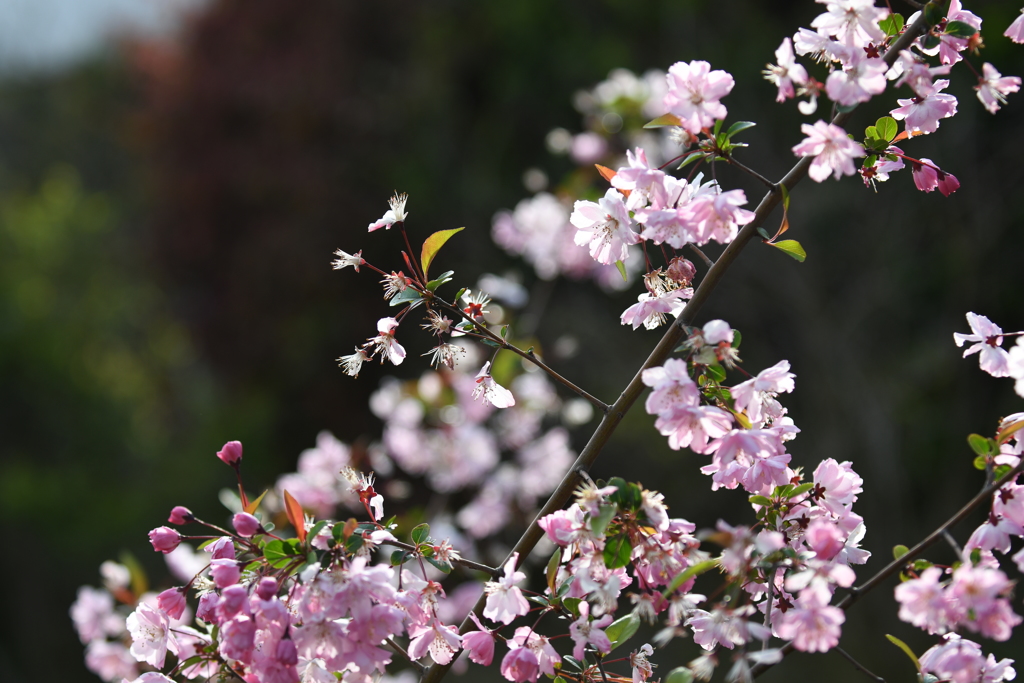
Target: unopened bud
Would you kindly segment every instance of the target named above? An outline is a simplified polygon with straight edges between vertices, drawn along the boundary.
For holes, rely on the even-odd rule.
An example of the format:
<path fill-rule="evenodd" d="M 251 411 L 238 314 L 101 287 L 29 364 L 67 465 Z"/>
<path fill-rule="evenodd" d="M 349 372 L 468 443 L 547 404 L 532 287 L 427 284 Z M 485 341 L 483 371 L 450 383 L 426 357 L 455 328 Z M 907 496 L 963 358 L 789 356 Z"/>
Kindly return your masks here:
<path fill-rule="evenodd" d="M 181 543 L 181 536 L 177 531 L 165 526 L 151 530 L 148 535 L 151 543 L 156 551 L 164 553 L 170 553 Z"/>
<path fill-rule="evenodd" d="M 242 445 L 240 441 L 228 441 L 217 454 L 217 457 L 227 464 L 235 467 L 242 458 Z"/>
<path fill-rule="evenodd" d="M 193 521 L 195 519 L 193 514 L 189 509 L 182 506 L 175 506 L 172 510 L 168 519 L 169 523 L 178 524 L 182 524 Z"/>
<path fill-rule="evenodd" d="M 696 269 L 692 262 L 682 257 L 675 257 L 669 264 L 666 273 L 669 278 L 679 283 L 683 286 L 689 286 L 696 274 Z"/>

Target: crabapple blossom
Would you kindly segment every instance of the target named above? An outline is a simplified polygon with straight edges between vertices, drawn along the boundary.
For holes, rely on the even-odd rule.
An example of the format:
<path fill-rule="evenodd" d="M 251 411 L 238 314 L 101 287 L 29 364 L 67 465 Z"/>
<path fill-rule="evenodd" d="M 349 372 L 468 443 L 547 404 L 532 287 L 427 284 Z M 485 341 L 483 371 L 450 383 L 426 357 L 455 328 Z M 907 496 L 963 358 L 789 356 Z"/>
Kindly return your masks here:
<path fill-rule="evenodd" d="M 927 673 L 933 675 L 940 680 L 947 680 L 953 683 L 997 683 L 1004 680 L 1014 680 L 1016 671 L 1010 666 L 1015 660 L 1004 659 L 997 662 L 991 653 L 986 659 L 979 645 L 954 633 L 943 635 L 943 642 L 932 647 L 919 658 L 922 673 Z"/>
<path fill-rule="evenodd" d="M 411 659 L 419 659 L 429 652 L 433 661 L 444 666 L 451 662 L 453 655 L 461 648 L 462 638 L 455 627 L 443 625 L 436 617 L 427 624 L 417 624 L 410 626 L 409 635 L 411 639 L 408 650 Z"/>
<path fill-rule="evenodd" d="M 374 354 L 381 352 L 381 361 L 382 363 L 385 354 L 393 365 L 400 365 L 406 357 L 406 350 L 396 340 L 394 336 L 394 331 L 400 325 L 395 318 L 387 317 L 379 320 L 377 324 L 379 335 L 368 340 L 374 347 Z"/>
<path fill-rule="evenodd" d="M 1014 42 L 1020 44 L 1024 43 L 1024 9 L 1022 9 L 1021 14 L 1012 22 L 1003 35 L 1009 38 Z"/>
<path fill-rule="evenodd" d="M 721 70 L 711 71 L 709 63 L 698 60 L 689 63 L 678 62 L 669 68 L 667 76 L 668 88 L 663 101 L 665 109 L 679 118 L 681 127 L 696 136 L 704 129 L 714 125 L 715 120 L 724 119 L 727 115 L 727 108 L 718 101 L 730 92 L 734 85 L 734 80 L 730 74 Z"/>
<path fill-rule="evenodd" d="M 788 360 L 782 360 L 775 365 L 762 371 L 756 376 L 733 387 L 731 391 L 737 410 L 745 411 L 751 422 L 760 423 L 763 399 L 766 394 L 788 393 L 793 391 L 795 386 L 793 373 L 789 372 L 790 365 Z"/>
<path fill-rule="evenodd" d="M 507 680 L 516 682 L 531 681 L 536 681 L 539 675 L 539 661 L 537 656 L 530 648 L 519 645 L 515 640 L 507 640 L 510 650 L 503 659 L 500 668 L 500 672 Z"/>
<path fill-rule="evenodd" d="M 841 632 L 841 625 L 845 620 L 845 613 L 837 607 L 827 604 L 832 596 L 827 590 L 812 585 L 802 591 L 792 607 L 784 612 L 774 626 L 779 637 L 791 641 L 797 650 L 808 652 L 825 652 L 837 646 Z"/>
<path fill-rule="evenodd" d="M 155 551 L 163 553 L 169 553 L 175 549 L 180 543 L 182 538 L 180 533 L 166 526 L 162 526 L 152 530 L 148 535 L 151 543 Z"/>
<path fill-rule="evenodd" d="M 767 80 L 778 87 L 776 101 L 780 102 L 795 96 L 794 85 L 801 86 L 808 81 L 808 74 L 803 66 L 796 62 L 792 44 L 787 36 L 775 51 L 777 65 L 769 64 L 767 69 L 762 72 Z"/>
<path fill-rule="evenodd" d="M 509 624 L 518 616 L 525 614 L 529 611 L 529 604 L 523 596 L 519 588 L 514 585 L 526 578 L 525 573 L 516 570 L 516 563 L 518 559 L 518 553 L 513 553 L 504 566 L 504 576 L 497 581 L 489 581 L 485 583 L 485 591 L 488 595 L 483 615 L 492 621 Z"/>
<path fill-rule="evenodd" d="M 186 607 L 186 603 L 184 589 L 180 588 L 171 588 L 160 593 L 157 597 L 157 604 L 160 610 L 164 611 L 171 619 L 180 619 Z"/>
<path fill-rule="evenodd" d="M 468 632 L 462 635 L 462 644 L 472 662 L 485 666 L 489 666 L 493 660 L 494 653 L 495 639 L 493 632 L 481 624 L 475 613 L 470 612 L 469 616 L 477 626 L 478 630 Z"/>
<path fill-rule="evenodd" d="M 362 250 L 358 251 L 354 254 L 349 254 L 338 248 L 334 253 L 338 258 L 332 262 L 332 269 L 339 270 L 351 266 L 355 272 L 359 273 L 359 267 L 365 263 L 361 256 Z"/>
<path fill-rule="evenodd" d="M 508 408 L 515 405 L 515 399 L 511 392 L 497 383 L 490 375 L 490 361 L 487 361 L 476 376 L 477 387 L 473 392 L 473 399 L 482 399 L 485 403 L 489 403 L 498 408 Z"/>
<path fill-rule="evenodd" d="M 400 194 L 396 193 L 389 201 L 390 209 L 385 213 L 381 219 L 369 224 L 368 231 L 372 232 L 382 228 L 389 229 L 396 223 L 403 223 L 406 219 L 408 215 L 405 208 L 408 199 L 408 195 L 404 193 Z"/>
<path fill-rule="evenodd" d="M 85 586 L 78 588 L 77 597 L 70 610 L 70 615 L 83 644 L 102 639 L 107 635 L 116 636 L 124 632 L 124 617 L 114 612 L 113 596 L 107 591 Z"/>
<path fill-rule="evenodd" d="M 1021 85 L 1021 78 L 1014 76 L 1003 77 L 989 62 L 983 63 L 982 75 L 976 88 L 978 98 L 988 111 L 993 114 L 1000 109 L 1000 105 L 1006 104 L 1006 94 L 1018 92 Z"/>
<path fill-rule="evenodd" d="M 812 125 L 802 123 L 801 130 L 807 137 L 804 141 L 793 147 L 793 152 L 798 156 L 815 156 L 807 173 L 813 181 L 823 182 L 831 173 L 836 180 L 843 175 L 853 175 L 855 171 L 853 159 L 864 155 L 863 147 L 858 143 L 850 139 L 842 128 L 820 120 Z"/>
<path fill-rule="evenodd" d="M 673 290 L 659 296 L 646 292 L 639 295 L 637 304 L 633 304 L 622 313 L 620 317 L 621 325 L 631 325 L 634 330 L 638 329 L 641 324 L 647 329 L 654 329 L 665 323 L 667 314 L 678 316 L 685 307 L 685 300 L 691 298 L 694 291 L 689 288 Z"/>
<path fill-rule="evenodd" d="M 937 188 L 944 196 L 948 196 L 959 188 L 959 181 L 951 174 L 938 169 L 930 159 L 923 158 L 919 161 L 911 161 L 913 177 L 916 186 L 920 191 L 929 192 Z"/>
<path fill-rule="evenodd" d="M 1001 347 L 1003 331 L 986 317 L 969 311 L 966 315 L 972 334 L 954 333 L 954 340 L 959 348 L 966 342 L 974 342 L 963 352 L 965 357 L 979 352 L 979 363 L 982 370 L 995 377 L 1004 377 L 1009 376 L 1009 353 Z"/>
<path fill-rule="evenodd" d="M 906 120 L 905 126 L 908 132 L 932 133 L 938 129 L 940 119 L 952 117 L 957 112 L 957 101 L 954 96 L 939 92 L 948 86 L 949 80 L 942 79 L 935 81 L 933 91 L 926 96 L 920 96 L 910 99 L 901 99 L 897 100 L 900 107 L 891 111 L 890 115 L 897 120 Z"/>
<path fill-rule="evenodd" d="M 826 4 L 827 12 L 815 18 L 810 25 L 822 36 L 834 36 L 845 45 L 856 48 L 866 47 L 870 43 L 878 44 L 885 36 L 878 23 L 888 15 L 887 9 L 874 7 L 874 0 L 815 0 L 821 4 Z"/>
<path fill-rule="evenodd" d="M 609 188 L 604 196 L 597 203 L 581 200 L 576 202 L 569 221 L 578 229 L 574 239 L 577 246 L 590 246 L 590 254 L 597 262 L 607 265 L 626 260 L 628 256 L 628 245 L 640 243 L 641 237 L 631 229 L 633 222 L 623 201 L 623 197 L 615 188 Z"/>
<path fill-rule="evenodd" d="M 633 683 L 640 683 L 647 680 L 653 673 L 654 666 L 648 659 L 653 653 L 653 648 L 649 643 L 645 643 L 640 649 L 631 653 L 629 658 L 631 667 L 633 668 L 632 679 Z"/>
<path fill-rule="evenodd" d="M 845 52 L 843 61 L 845 68 L 831 72 L 826 82 L 826 92 L 831 100 L 845 106 L 849 106 L 868 101 L 874 96 L 884 92 L 887 85 L 885 75 L 890 67 L 880 58 L 866 56 L 863 50 L 855 48 Z"/>
<path fill-rule="evenodd" d="M 167 614 L 144 603 L 140 603 L 136 609 L 127 618 L 126 627 L 132 638 L 131 653 L 137 661 L 143 661 L 157 668 L 162 668 L 168 651 L 176 655 L 178 650 L 176 639 L 170 628 L 170 622 Z"/>
<path fill-rule="evenodd" d="M 191 521 L 195 518 L 189 509 L 182 506 L 175 506 L 170 513 L 168 520 L 169 523 L 178 524 L 183 524 Z"/>
<path fill-rule="evenodd" d="M 248 538 L 253 536 L 262 530 L 262 525 L 259 519 L 249 513 L 243 512 L 239 512 L 234 515 L 232 519 L 232 524 L 238 534 L 243 537 Z"/>
<path fill-rule="evenodd" d="M 363 363 L 371 359 L 362 349 L 357 347 L 352 355 L 339 357 L 337 361 L 347 375 L 357 378 Z"/>
<path fill-rule="evenodd" d="M 583 661 L 585 648 L 588 644 L 593 646 L 598 652 L 605 654 L 609 652 L 612 646 L 608 637 L 602 629 L 612 623 L 613 615 L 607 614 L 595 620 L 591 620 L 589 614 L 590 604 L 584 601 L 578 604 L 579 616 L 570 626 L 570 635 L 574 642 L 573 656 L 578 660 Z"/>

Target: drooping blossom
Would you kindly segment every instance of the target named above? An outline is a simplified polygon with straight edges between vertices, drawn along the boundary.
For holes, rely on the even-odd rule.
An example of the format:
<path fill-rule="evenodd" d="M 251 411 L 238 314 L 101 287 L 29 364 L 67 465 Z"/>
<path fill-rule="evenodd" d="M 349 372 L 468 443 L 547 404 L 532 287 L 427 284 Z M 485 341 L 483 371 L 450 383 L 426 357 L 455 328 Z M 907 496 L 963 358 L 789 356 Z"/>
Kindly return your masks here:
<path fill-rule="evenodd" d="M 995 377 L 1005 377 L 1009 375 L 1009 354 L 1005 349 L 1001 348 L 1003 331 L 986 317 L 969 311 L 966 315 L 972 334 L 954 333 L 954 340 L 959 348 L 967 342 L 974 342 L 963 352 L 965 357 L 979 352 L 979 361 L 981 369 Z"/>
<path fill-rule="evenodd" d="M 944 65 L 952 65 L 963 59 L 959 53 L 970 47 L 971 39 L 943 33 L 937 46 L 927 49 L 919 44 L 919 50 L 928 55 L 939 54 L 940 62 Z M 981 30 L 982 19 L 971 12 L 963 9 L 960 0 L 951 0 L 946 13 L 946 23 L 957 22 L 967 24 L 977 31 Z M 907 19 L 908 25 L 914 22 L 920 14 L 916 12 Z"/>
<path fill-rule="evenodd" d="M 808 74 L 803 66 L 796 62 L 792 44 L 787 36 L 775 51 L 777 65 L 770 65 L 762 72 L 768 81 L 777 86 L 778 90 L 776 101 L 781 102 L 796 95 L 794 86 L 801 86 L 808 81 Z"/>
<path fill-rule="evenodd" d="M 358 273 L 359 267 L 365 263 L 361 256 L 361 250 L 353 254 L 349 254 L 338 248 L 334 253 L 338 258 L 332 262 L 332 269 L 339 270 L 351 266 Z"/>
<path fill-rule="evenodd" d="M 640 236 L 631 229 L 633 222 L 624 203 L 622 194 L 610 187 L 597 203 L 583 200 L 576 201 L 569 221 L 578 229 L 574 239 L 576 244 L 582 246 L 589 246 L 591 255 L 597 262 L 607 265 L 613 264 L 618 261 L 625 261 L 628 256 L 628 246 L 640 242 Z"/>
<path fill-rule="evenodd" d="M 462 639 L 455 627 L 442 624 L 436 617 L 425 624 L 418 624 L 410 626 L 409 631 L 410 641 L 408 651 L 411 658 L 415 660 L 420 658 L 429 652 L 431 658 L 434 662 L 443 666 L 450 663 L 454 655 L 461 647 Z"/>
<path fill-rule="evenodd" d="M 469 616 L 477 626 L 478 630 L 468 632 L 462 635 L 462 644 L 472 662 L 485 666 L 489 666 L 493 659 L 494 654 L 495 638 L 492 631 L 482 625 L 474 612 L 470 612 Z"/>
<path fill-rule="evenodd" d="M 929 192 L 937 188 L 944 196 L 948 196 L 957 190 L 960 185 L 958 179 L 953 175 L 938 168 L 930 159 L 923 158 L 919 161 L 911 161 L 912 173 L 915 185 L 920 191 Z"/>
<path fill-rule="evenodd" d="M 820 587 L 813 585 L 802 591 L 792 607 L 784 612 L 775 624 L 776 631 L 779 637 L 791 641 L 795 649 L 807 652 L 827 652 L 838 644 L 841 631 L 841 625 L 845 620 L 845 613 L 837 607 L 828 604 L 831 596 L 828 591 Z"/>
<path fill-rule="evenodd" d="M 408 199 L 408 195 L 404 193 L 400 194 L 396 193 L 389 201 L 389 210 L 385 213 L 381 219 L 369 224 L 368 229 L 369 232 L 375 231 L 381 228 L 389 229 L 396 223 L 403 223 L 406 219 L 408 215 L 405 208 Z"/>
<path fill-rule="evenodd" d="M 403 361 L 406 355 L 406 351 L 395 339 L 394 332 L 400 324 L 395 318 L 387 317 L 379 320 L 377 324 L 379 335 L 368 340 L 374 345 L 374 354 L 381 352 L 381 363 L 386 355 L 393 365 L 400 365 Z"/>
<path fill-rule="evenodd" d="M 488 619 L 508 625 L 518 616 L 525 614 L 529 611 L 529 604 L 519 589 L 515 584 L 526 578 L 525 573 L 516 570 L 516 563 L 518 559 L 518 553 L 514 553 L 504 565 L 504 576 L 497 581 L 489 581 L 485 583 L 485 591 L 488 595 L 483 614 Z"/>
<path fill-rule="evenodd" d="M 603 630 L 613 621 L 613 615 L 607 614 L 595 620 L 590 619 L 590 606 L 588 602 L 583 601 L 579 603 L 579 617 L 570 624 L 569 632 L 574 643 L 573 656 L 578 660 L 583 661 L 586 646 L 591 645 L 599 652 L 603 654 L 610 652 L 612 646 L 610 640 Z"/>
<path fill-rule="evenodd" d="M 722 70 L 711 70 L 708 62 L 696 60 L 690 63 L 678 62 L 669 68 L 667 77 L 668 83 L 668 91 L 664 98 L 664 105 L 668 112 L 680 118 L 682 128 L 696 136 L 705 128 L 713 126 L 716 120 L 723 119 L 727 116 L 727 108 L 718 101 L 730 92 L 734 84 L 733 76 Z"/>
<path fill-rule="evenodd" d="M 511 392 L 497 383 L 490 374 L 490 361 L 487 361 L 477 375 L 476 380 L 477 385 L 473 392 L 473 399 L 482 399 L 485 403 L 489 403 L 498 408 L 508 408 L 515 405 L 515 399 Z"/>
<path fill-rule="evenodd" d="M 629 657 L 630 664 L 633 670 L 632 675 L 632 679 L 633 683 L 641 683 L 648 680 L 653 674 L 654 665 L 649 661 L 649 657 L 653 654 L 653 648 L 649 643 L 645 643 L 640 649 L 631 653 Z"/>
<path fill-rule="evenodd" d="M 811 156 L 815 157 L 810 166 L 808 174 L 813 181 L 822 182 L 831 174 L 836 180 L 843 175 L 852 175 L 856 172 L 853 159 L 864 155 L 863 147 L 858 143 L 850 139 L 842 128 L 820 120 L 812 125 L 802 123 L 801 130 L 807 137 L 804 141 L 793 147 L 793 152 L 798 156 Z"/>
<path fill-rule="evenodd" d="M 1003 77 L 990 63 L 986 62 L 983 66 L 982 76 L 976 88 L 978 98 L 988 111 L 993 114 L 1000 109 L 1000 105 L 1006 104 L 1006 94 L 1018 92 L 1022 82 L 1020 77 L 1012 76 Z"/>
<path fill-rule="evenodd" d="M 647 329 L 654 329 L 665 323 L 667 313 L 677 317 L 685 307 L 686 300 L 692 297 L 693 291 L 690 287 L 670 291 L 659 296 L 646 292 L 638 295 L 638 303 L 632 305 L 623 312 L 620 317 L 621 324 L 630 325 L 635 330 L 642 325 Z"/>
<path fill-rule="evenodd" d="M 1006 30 L 1003 35 L 1009 38 L 1014 42 L 1019 44 L 1024 43 L 1024 9 L 1021 10 L 1021 15 L 1016 18 Z"/>
<path fill-rule="evenodd" d="M 240 441 L 228 441 L 216 455 L 220 459 L 227 464 L 233 466 L 237 464 L 242 459 L 243 449 Z"/>
<path fill-rule="evenodd" d="M 773 395 L 779 393 L 787 393 L 793 391 L 795 385 L 794 381 L 795 375 L 789 371 L 790 365 L 788 360 L 782 360 L 773 366 L 762 371 L 756 376 L 733 387 L 731 393 L 734 399 L 736 409 L 745 411 L 752 423 L 760 423 L 763 401 L 766 394 Z"/>
<path fill-rule="evenodd" d="M 991 653 L 986 658 L 978 644 L 962 638 L 957 633 L 950 633 L 943 636 L 943 642 L 934 646 L 920 656 L 921 672 L 933 675 L 938 679 L 959 683 L 998 683 L 1004 680 L 1014 680 L 1016 672 L 1012 667 L 1014 660 L 1004 659 L 997 662 Z"/>
<path fill-rule="evenodd" d="M 155 551 L 163 553 L 169 553 L 175 549 L 180 543 L 182 538 L 179 532 L 166 526 L 162 526 L 150 531 L 148 535 L 151 543 Z"/>
<path fill-rule="evenodd" d="M 536 681 L 539 675 L 539 661 L 537 656 L 530 648 L 522 646 L 512 640 L 506 641 L 509 646 L 510 650 L 503 659 L 500 668 L 500 672 L 507 680 L 515 682 Z"/>

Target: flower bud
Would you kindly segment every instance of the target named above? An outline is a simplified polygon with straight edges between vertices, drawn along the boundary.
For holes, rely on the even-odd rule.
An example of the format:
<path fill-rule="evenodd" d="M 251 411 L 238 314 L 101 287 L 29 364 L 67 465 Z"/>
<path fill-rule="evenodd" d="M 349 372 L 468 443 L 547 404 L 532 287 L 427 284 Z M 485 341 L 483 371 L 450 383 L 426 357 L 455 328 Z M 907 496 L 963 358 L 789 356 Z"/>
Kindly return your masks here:
<path fill-rule="evenodd" d="M 164 591 L 157 596 L 157 604 L 160 610 L 164 612 L 172 619 L 180 619 L 186 606 L 186 602 L 183 590 L 180 588 L 172 588 Z"/>
<path fill-rule="evenodd" d="M 246 610 L 248 599 L 248 592 L 244 587 L 238 584 L 234 584 L 223 589 L 220 599 L 217 604 L 216 609 L 217 616 L 221 622 L 225 621 Z"/>
<path fill-rule="evenodd" d="M 235 559 L 235 549 L 231 538 L 227 537 L 220 537 L 204 547 L 203 550 L 211 554 L 211 560 L 226 559 Z"/>
<path fill-rule="evenodd" d="M 217 454 L 217 457 L 227 464 L 236 467 L 242 458 L 242 445 L 240 441 L 228 441 Z"/>
<path fill-rule="evenodd" d="M 232 522 L 235 529 L 240 536 L 248 538 L 263 530 L 262 526 L 259 520 L 251 514 L 244 512 L 239 512 L 234 515 Z"/>
<path fill-rule="evenodd" d="M 168 521 L 169 523 L 178 524 L 182 524 L 193 521 L 195 518 L 193 514 L 189 509 L 182 506 L 175 506 L 171 511 Z"/>
<path fill-rule="evenodd" d="M 181 535 L 176 531 L 166 526 L 162 526 L 149 532 L 148 536 L 152 545 L 155 550 L 166 554 L 172 552 L 181 543 Z"/>
<path fill-rule="evenodd" d="M 277 580 L 271 577 L 264 577 L 258 584 L 256 588 L 256 594 L 260 599 L 265 601 L 270 600 L 276 595 L 278 588 L 278 584 Z"/>
<path fill-rule="evenodd" d="M 224 588 L 238 583 L 240 576 L 240 569 L 237 561 L 230 559 L 221 559 L 211 561 L 210 573 L 216 586 L 220 588 Z"/>
<path fill-rule="evenodd" d="M 297 650 L 294 641 L 287 639 L 283 639 L 278 642 L 275 653 L 274 659 L 281 664 L 287 667 L 294 666 L 298 663 Z"/>
<path fill-rule="evenodd" d="M 209 623 L 220 623 L 216 616 L 215 608 L 221 597 L 214 592 L 204 593 L 200 598 L 196 613 L 197 618 Z"/>
<path fill-rule="evenodd" d="M 670 263 L 665 274 L 671 279 L 680 283 L 684 286 L 689 286 L 696 274 L 696 270 L 692 262 L 682 257 L 675 257 Z"/>

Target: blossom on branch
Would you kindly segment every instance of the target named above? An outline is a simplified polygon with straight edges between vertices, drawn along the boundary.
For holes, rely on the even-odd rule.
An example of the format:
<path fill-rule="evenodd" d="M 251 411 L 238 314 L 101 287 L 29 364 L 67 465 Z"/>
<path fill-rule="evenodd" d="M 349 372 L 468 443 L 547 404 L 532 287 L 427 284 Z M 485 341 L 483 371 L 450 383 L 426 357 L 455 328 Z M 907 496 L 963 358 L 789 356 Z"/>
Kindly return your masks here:
<path fill-rule="evenodd" d="M 852 175 L 856 172 L 853 162 L 854 158 L 864 156 L 863 146 L 848 137 L 844 129 L 819 119 L 814 125 L 802 124 L 801 130 L 807 137 L 804 141 L 793 147 L 793 152 L 798 156 L 811 156 L 815 157 L 810 166 L 808 174 L 813 181 L 822 182 L 831 174 L 836 180 L 845 175 Z"/>
<path fill-rule="evenodd" d="M 396 193 L 389 201 L 390 208 L 380 219 L 368 225 L 368 232 L 376 231 L 381 228 L 389 229 L 396 223 L 403 223 L 406 219 L 408 215 L 405 208 L 408 199 L 408 195 L 404 193 L 400 194 Z"/>
<path fill-rule="evenodd" d="M 713 127 L 715 120 L 724 119 L 727 115 L 727 108 L 718 101 L 730 92 L 734 85 L 733 77 L 727 72 L 720 70 L 711 71 L 709 62 L 697 60 L 689 63 L 678 62 L 668 69 L 668 90 L 663 101 L 668 112 L 677 116 L 681 121 L 680 126 L 695 136 L 705 128 Z"/>

